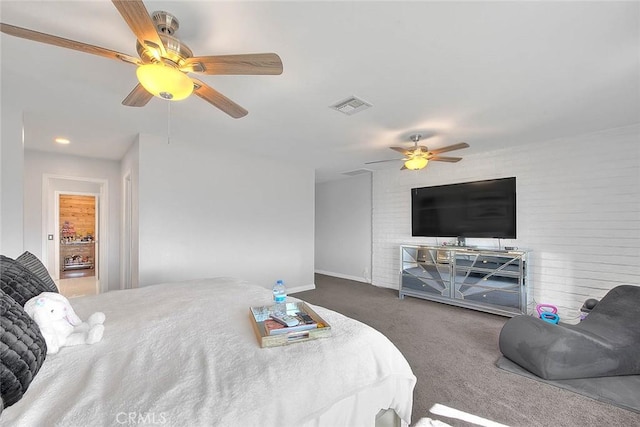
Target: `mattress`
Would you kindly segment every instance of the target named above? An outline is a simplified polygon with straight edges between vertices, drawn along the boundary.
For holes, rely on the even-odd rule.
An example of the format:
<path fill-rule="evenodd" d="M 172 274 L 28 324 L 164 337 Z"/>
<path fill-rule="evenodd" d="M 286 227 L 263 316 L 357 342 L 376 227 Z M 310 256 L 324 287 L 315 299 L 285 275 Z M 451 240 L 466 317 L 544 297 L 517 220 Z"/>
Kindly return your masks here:
<path fill-rule="evenodd" d="M 260 348 L 250 322 L 248 307 L 271 304 L 271 291 L 233 278 L 215 278 L 162 284 L 73 299 L 70 304 L 83 320 L 97 310 L 106 314 L 104 337 L 98 344 L 62 348 L 58 354 L 49 355 L 22 400 L 1 412 L 0 424 L 14 426 L 55 425 L 60 426 L 165 425 L 217 426 L 372 426 L 380 409 L 393 409 L 406 425 L 410 423 L 413 391 L 416 379 L 403 355 L 387 338 L 369 326 L 322 307 L 309 305 L 332 326 L 332 336 L 275 348 Z"/>

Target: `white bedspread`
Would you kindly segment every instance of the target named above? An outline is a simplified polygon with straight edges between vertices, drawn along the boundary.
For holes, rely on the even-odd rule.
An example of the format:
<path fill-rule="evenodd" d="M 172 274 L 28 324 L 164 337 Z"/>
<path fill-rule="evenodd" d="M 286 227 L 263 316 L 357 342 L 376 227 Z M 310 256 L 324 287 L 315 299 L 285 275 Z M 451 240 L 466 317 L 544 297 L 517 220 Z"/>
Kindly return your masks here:
<path fill-rule="evenodd" d="M 406 423 L 410 423 L 413 389 L 416 379 L 404 357 L 386 337 L 366 325 L 324 308 L 313 307 L 332 327 L 332 337 L 273 348 L 260 348 L 249 321 L 249 306 L 265 305 L 271 302 L 271 291 L 235 279 L 218 278 L 166 284 L 70 300 L 78 315 L 85 320 L 93 311 L 103 311 L 106 315 L 104 338 L 99 344 L 64 348 L 57 354 L 48 356 L 22 400 L 5 410 L 0 417 L 0 424 L 10 426 L 95 426 L 134 425 L 226 426 L 373 426 L 378 409 L 393 408 Z"/>

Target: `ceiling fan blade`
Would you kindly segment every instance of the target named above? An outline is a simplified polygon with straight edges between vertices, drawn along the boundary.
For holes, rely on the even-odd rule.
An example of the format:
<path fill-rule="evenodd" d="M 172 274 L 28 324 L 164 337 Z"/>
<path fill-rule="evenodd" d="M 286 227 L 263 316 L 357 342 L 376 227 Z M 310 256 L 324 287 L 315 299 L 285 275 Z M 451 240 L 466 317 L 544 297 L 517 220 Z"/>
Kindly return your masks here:
<path fill-rule="evenodd" d="M 137 107 L 142 107 L 146 105 L 151 99 L 154 96 L 146 90 L 141 84 L 138 84 L 121 103 L 126 106 Z"/>
<path fill-rule="evenodd" d="M 467 148 L 469 147 L 469 144 L 462 142 L 460 143 L 454 144 L 449 146 L 438 149 L 433 150 L 429 150 L 430 155 L 431 154 L 437 154 L 460 149 Z"/>
<path fill-rule="evenodd" d="M 6 34 L 21 38 L 43 43 L 97 55 L 112 59 L 116 59 L 137 65 L 141 63 L 139 59 L 122 53 L 84 43 L 55 36 L 3 23 L 0 23 L 0 31 Z"/>
<path fill-rule="evenodd" d="M 184 71 L 201 73 L 211 75 L 278 75 L 282 73 L 283 69 L 282 61 L 278 55 L 274 53 L 262 53 L 258 54 L 250 54 L 194 57 L 188 58 L 181 70 Z"/>
<path fill-rule="evenodd" d="M 412 151 L 412 149 L 410 150 L 407 149 L 402 147 L 388 147 L 393 150 L 401 153 L 406 156 L 407 155 L 409 155 Z"/>
<path fill-rule="evenodd" d="M 387 160 L 383 160 L 377 161 L 366 162 L 365 164 L 373 164 L 386 162 L 399 161 L 405 161 L 408 159 L 391 159 Z"/>
<path fill-rule="evenodd" d="M 453 162 L 457 162 L 463 159 L 459 157 L 435 156 L 433 157 L 429 157 L 428 160 L 430 161 L 434 161 Z"/>
<path fill-rule="evenodd" d="M 194 93 L 200 97 L 234 118 L 240 118 L 247 115 L 248 111 L 206 84 L 192 77 L 194 84 Z"/>
<path fill-rule="evenodd" d="M 149 48 L 156 54 L 157 59 L 159 60 L 158 54 L 162 57 L 166 56 L 166 51 L 164 45 L 146 8 L 141 0 L 112 0 L 113 3 L 140 43 L 140 44 Z"/>

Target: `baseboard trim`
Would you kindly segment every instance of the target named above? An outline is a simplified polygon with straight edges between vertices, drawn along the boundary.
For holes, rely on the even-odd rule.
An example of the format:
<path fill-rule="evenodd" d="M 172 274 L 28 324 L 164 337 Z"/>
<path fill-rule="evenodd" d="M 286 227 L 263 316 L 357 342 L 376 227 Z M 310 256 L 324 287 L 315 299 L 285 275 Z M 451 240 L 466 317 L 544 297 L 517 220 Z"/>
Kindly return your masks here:
<path fill-rule="evenodd" d="M 391 289 L 398 291 L 399 291 L 399 289 L 398 285 L 393 286 L 389 286 L 377 284 L 372 284 L 375 286 L 380 288 Z"/>
<path fill-rule="evenodd" d="M 344 279 L 356 281 L 364 283 L 371 284 L 371 281 L 366 279 L 362 277 L 353 276 L 349 275 L 321 270 L 315 270 L 315 273 Z"/>
<path fill-rule="evenodd" d="M 311 283 L 313 284 L 299 286 L 292 288 L 288 288 L 288 293 L 294 294 L 292 293 L 294 293 L 312 290 L 316 289 L 315 283 Z"/>

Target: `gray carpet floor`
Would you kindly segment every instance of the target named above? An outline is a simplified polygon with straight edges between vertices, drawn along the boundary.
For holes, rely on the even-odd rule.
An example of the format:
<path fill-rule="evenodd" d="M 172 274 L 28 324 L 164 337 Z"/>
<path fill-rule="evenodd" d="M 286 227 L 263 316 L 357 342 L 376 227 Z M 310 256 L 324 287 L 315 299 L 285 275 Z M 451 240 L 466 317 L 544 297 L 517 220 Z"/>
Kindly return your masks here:
<path fill-rule="evenodd" d="M 417 379 L 414 395 L 412 425 L 424 417 L 440 420 L 453 426 L 467 426 L 472 425 L 455 419 L 429 414 L 429 408 L 438 403 L 500 423 L 512 426 L 577 426 L 640 426 L 640 414 L 594 400 L 578 394 L 499 369 L 495 364 L 501 354 L 498 348 L 498 335 L 507 318 L 471 310 L 409 297 L 399 300 L 397 291 L 348 280 L 322 275 L 315 275 L 316 290 L 295 293 L 295 297 L 336 311 L 374 327 L 390 339 L 406 357 Z"/>

